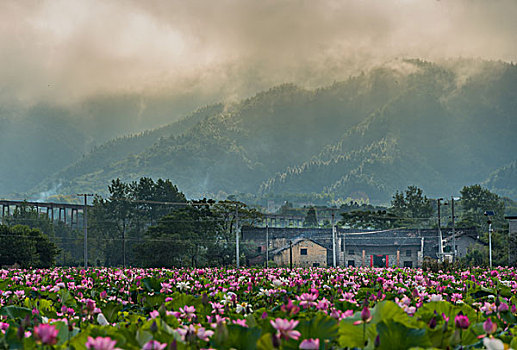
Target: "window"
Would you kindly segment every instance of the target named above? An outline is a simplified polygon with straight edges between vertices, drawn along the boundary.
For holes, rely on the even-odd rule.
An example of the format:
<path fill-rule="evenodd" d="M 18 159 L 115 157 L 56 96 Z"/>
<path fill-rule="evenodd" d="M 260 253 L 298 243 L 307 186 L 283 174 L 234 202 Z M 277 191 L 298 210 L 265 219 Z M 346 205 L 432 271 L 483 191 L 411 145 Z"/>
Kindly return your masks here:
<path fill-rule="evenodd" d="M 262 247 L 260 246 L 258 247 L 257 248 L 257 252 L 260 253 L 262 252 Z"/>
<path fill-rule="evenodd" d="M 412 255 L 412 251 L 410 250 L 406 250 L 406 257 L 411 257 Z"/>
<path fill-rule="evenodd" d="M 412 261 L 404 261 L 404 267 L 411 268 L 413 267 Z"/>
<path fill-rule="evenodd" d="M 343 238 L 341 238 L 341 243 L 340 248 L 341 252 L 344 252 L 345 247 L 345 243 Z"/>
<path fill-rule="evenodd" d="M 318 263 L 313 263 L 313 267 L 318 267 L 321 265 Z"/>
<path fill-rule="evenodd" d="M 353 249 L 349 250 L 349 255 L 354 255 L 355 254 Z"/>
<path fill-rule="evenodd" d="M 346 264 L 350 267 L 355 267 L 355 260 L 348 260 L 348 264 Z"/>
<path fill-rule="evenodd" d="M 300 251 L 300 255 L 307 255 L 307 248 L 301 248 Z"/>

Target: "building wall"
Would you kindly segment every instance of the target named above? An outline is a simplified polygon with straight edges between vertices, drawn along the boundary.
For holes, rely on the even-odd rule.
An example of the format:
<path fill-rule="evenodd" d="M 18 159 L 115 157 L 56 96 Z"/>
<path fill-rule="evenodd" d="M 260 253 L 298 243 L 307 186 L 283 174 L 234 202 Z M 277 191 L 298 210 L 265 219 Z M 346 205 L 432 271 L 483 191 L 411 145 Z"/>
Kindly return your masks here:
<path fill-rule="evenodd" d="M 315 263 L 320 267 L 327 267 L 327 249 L 309 240 L 302 240 L 292 246 L 292 254 L 293 266 L 298 267 L 312 267 Z M 279 266 L 289 266 L 290 262 L 290 249 L 285 249 L 274 256 L 274 262 Z M 301 249 L 307 249 L 307 255 L 301 255 Z"/>
<path fill-rule="evenodd" d="M 381 232 L 376 235 L 371 231 L 338 228 L 336 234 L 336 258 L 338 266 L 348 266 L 349 261 L 353 261 L 356 266 L 362 266 L 362 250 L 365 249 L 365 265 L 369 267 L 371 254 L 388 255 L 389 266 L 397 266 L 397 249 L 400 253 L 400 266 L 403 267 L 405 262 L 410 262 L 413 267 L 421 267 L 424 255 L 435 259 L 438 247 L 437 230 L 403 229 L 390 230 L 390 232 Z M 269 228 L 269 249 L 274 250 L 288 245 L 291 240 L 302 237 L 315 241 L 327 250 L 327 266 L 332 266 L 332 228 Z M 242 233 L 243 241 L 249 242 L 253 245 L 266 246 L 266 228 L 250 227 L 242 227 Z M 410 257 L 406 256 L 406 250 L 412 250 Z M 356 254 L 349 254 L 349 249 L 354 249 Z M 386 239 L 386 235 L 392 235 L 393 239 Z M 365 233 L 365 236 L 354 236 L 359 233 Z M 377 239 L 379 237 L 384 237 L 384 241 Z M 422 251 L 422 240 L 424 247 Z M 446 237 L 448 232 L 444 232 Z"/>
<path fill-rule="evenodd" d="M 509 233 L 511 238 L 510 243 L 510 264 L 514 266 L 517 262 L 517 219 L 511 218 L 513 219 L 509 219 Z"/>
<path fill-rule="evenodd" d="M 456 239 L 456 242 L 458 258 L 465 257 L 467 253 L 473 249 L 481 249 L 483 246 L 475 239 L 469 236 L 461 236 Z M 452 240 L 450 243 L 451 243 L 452 246 Z"/>
<path fill-rule="evenodd" d="M 386 246 L 382 247 L 376 246 L 368 246 L 359 245 L 355 246 L 349 246 L 344 253 L 343 258 L 344 266 L 349 266 L 351 261 L 353 261 L 355 267 L 370 267 L 370 255 L 388 255 L 388 265 L 392 267 L 405 267 L 404 263 L 409 262 L 412 267 L 420 267 L 419 259 L 420 247 L 414 246 L 404 246 L 400 247 Z M 397 251 L 399 251 L 399 265 L 397 265 Z M 365 254 L 364 265 L 363 264 L 363 249 Z M 408 251 L 410 256 L 406 256 Z"/>

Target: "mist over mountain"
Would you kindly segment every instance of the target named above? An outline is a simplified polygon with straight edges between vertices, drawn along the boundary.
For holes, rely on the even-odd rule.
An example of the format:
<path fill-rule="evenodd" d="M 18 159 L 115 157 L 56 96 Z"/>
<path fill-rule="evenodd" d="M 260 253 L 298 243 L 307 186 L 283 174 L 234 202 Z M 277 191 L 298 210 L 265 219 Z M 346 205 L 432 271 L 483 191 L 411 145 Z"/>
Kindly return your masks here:
<path fill-rule="evenodd" d="M 178 122 L 134 136 L 122 137 L 99 146 L 74 163 L 50 176 L 30 192 L 37 193 L 59 185 L 58 192 L 90 191 L 104 194 L 110 180 L 118 177 L 125 181 L 135 180 L 142 176 L 169 178 L 190 197 L 206 196 L 223 198 L 229 194 L 240 193 L 263 195 L 270 193 L 304 193 L 329 194 L 336 198 L 361 198 L 376 202 L 386 202 L 394 192 L 412 184 L 419 185 L 431 196 L 455 194 L 465 185 L 484 181 L 495 171 L 515 160 L 517 120 L 517 67 L 508 63 L 477 60 L 452 60 L 435 63 L 418 60 L 397 60 L 353 76 L 346 80 L 318 89 L 308 89 L 292 84 L 280 85 L 238 102 L 211 106 L 201 109 Z M 509 194 L 511 181 L 497 181 L 498 191 Z M 489 183 L 496 187 L 495 180 Z"/>
<path fill-rule="evenodd" d="M 500 168 L 493 172 L 485 182 L 482 184 L 503 196 L 506 196 L 510 198 L 517 198 L 517 161 L 514 160 L 510 163 Z"/>
<path fill-rule="evenodd" d="M 76 161 L 93 149 L 115 138 L 122 137 L 132 134 L 138 134 L 145 130 L 169 124 L 197 108 L 197 103 L 205 99 L 211 101 L 211 97 L 193 97 L 186 94 L 179 96 L 160 95 L 150 96 L 135 94 L 96 96 L 72 105 L 63 105 L 39 103 L 26 109 L 13 104 L 0 107 L 0 148 L 5 151 L 0 153 L 0 195 L 21 198 L 38 183 L 48 176 Z M 129 148 L 124 154 L 131 151 L 131 146 Z"/>

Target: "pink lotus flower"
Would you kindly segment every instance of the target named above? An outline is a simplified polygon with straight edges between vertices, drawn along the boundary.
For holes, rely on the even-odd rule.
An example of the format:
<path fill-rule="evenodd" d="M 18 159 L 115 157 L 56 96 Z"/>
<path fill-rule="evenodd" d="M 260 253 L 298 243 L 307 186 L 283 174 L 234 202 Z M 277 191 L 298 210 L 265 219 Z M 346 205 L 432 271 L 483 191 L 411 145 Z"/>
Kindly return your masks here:
<path fill-rule="evenodd" d="M 369 309 L 366 305 L 361 312 L 361 318 L 364 323 L 369 322 L 371 319 L 371 314 Z"/>
<path fill-rule="evenodd" d="M 189 326 L 185 326 L 182 328 L 177 329 L 178 334 L 179 333 L 183 340 L 187 340 L 192 338 L 190 337 L 197 337 L 202 340 L 204 341 L 208 341 L 210 336 L 211 337 L 214 333 L 214 331 L 208 330 L 207 330 L 203 327 L 198 326 L 198 327 L 195 326 L 191 324 Z"/>
<path fill-rule="evenodd" d="M 86 308 L 88 311 L 88 313 L 93 313 L 96 307 L 96 302 L 94 300 L 88 299 L 86 301 Z"/>
<path fill-rule="evenodd" d="M 501 312 L 505 312 L 509 310 L 509 308 L 508 304 L 507 304 L 503 302 L 498 306 L 498 311 Z"/>
<path fill-rule="evenodd" d="M 462 329 L 466 329 L 468 328 L 470 324 L 469 320 L 467 316 L 462 314 L 458 314 L 455 318 L 455 326 L 458 328 Z"/>
<path fill-rule="evenodd" d="M 299 347 L 299 349 L 311 350 L 315 350 L 319 349 L 320 342 L 319 339 L 306 339 L 302 341 Z"/>
<path fill-rule="evenodd" d="M 213 310 L 212 309 L 212 313 L 223 314 L 224 312 L 224 305 L 220 304 L 222 303 L 214 302 L 210 302 L 211 305 Z"/>
<path fill-rule="evenodd" d="M 185 305 L 185 306 L 180 308 L 179 310 L 181 313 L 181 317 L 185 318 L 190 319 L 196 316 L 195 313 L 196 310 L 194 306 L 189 306 Z"/>
<path fill-rule="evenodd" d="M 301 334 L 301 333 L 293 329 L 298 325 L 299 321 L 295 320 L 289 320 L 278 318 L 275 321 L 271 320 L 270 322 L 273 327 L 277 332 L 277 337 L 287 339 L 293 339 L 297 340 Z"/>
<path fill-rule="evenodd" d="M 37 340 L 46 345 L 55 345 L 57 342 L 57 336 L 59 331 L 57 330 L 55 326 L 47 324 L 40 324 L 34 328 L 34 335 Z"/>
<path fill-rule="evenodd" d="M 96 337 L 95 339 L 89 336 L 87 341 L 85 345 L 87 349 L 92 350 L 113 350 L 115 349 L 116 341 L 108 337 Z"/>
<path fill-rule="evenodd" d="M 248 328 L 248 324 L 247 326 L 246 321 L 245 319 L 237 319 L 232 321 L 233 324 L 236 324 L 243 327 Z"/>
<path fill-rule="evenodd" d="M 490 317 L 483 323 L 483 329 L 485 330 L 486 334 L 493 334 L 497 329 L 497 324 L 493 322 L 492 321 Z"/>
<path fill-rule="evenodd" d="M 299 305 L 305 308 L 312 306 L 316 306 L 317 304 L 315 301 L 317 300 L 318 296 L 319 295 L 315 294 L 304 293 L 300 296 L 296 296 L 296 299 L 300 301 Z"/>
<path fill-rule="evenodd" d="M 165 343 L 163 344 L 157 341 L 153 340 L 152 340 L 148 342 L 143 346 L 142 350 L 163 350 L 168 345 Z"/>
<path fill-rule="evenodd" d="M 163 293 L 172 293 L 172 285 L 169 283 L 161 282 L 163 283 L 160 283 L 162 288 L 161 288 L 160 292 Z"/>
<path fill-rule="evenodd" d="M 0 332 L 5 333 L 5 332 L 9 327 L 10 325 L 8 323 L 0 322 Z"/>
<path fill-rule="evenodd" d="M 287 304 L 283 305 L 282 304 L 281 310 L 289 315 L 293 315 L 297 314 L 300 310 L 301 309 L 297 306 L 293 304 L 291 299 L 289 299 Z"/>

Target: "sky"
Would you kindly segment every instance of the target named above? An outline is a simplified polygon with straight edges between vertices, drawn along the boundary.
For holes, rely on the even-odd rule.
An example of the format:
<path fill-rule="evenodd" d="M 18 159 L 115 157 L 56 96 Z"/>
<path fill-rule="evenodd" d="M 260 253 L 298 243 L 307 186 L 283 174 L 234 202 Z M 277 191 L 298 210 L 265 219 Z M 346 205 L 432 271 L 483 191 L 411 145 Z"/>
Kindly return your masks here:
<path fill-rule="evenodd" d="M 517 62 L 517 0 L 509 0 L 217 0 L 87 0 L 6 0 L 0 2 L 0 102 L 28 106 L 39 103 L 74 104 L 96 96 L 127 94 L 159 95 L 176 97 L 184 95 L 227 100 L 238 99 L 280 83 L 290 82 L 309 87 L 323 86 L 374 66 L 402 58 L 420 58 L 431 60 L 466 57 Z"/>

